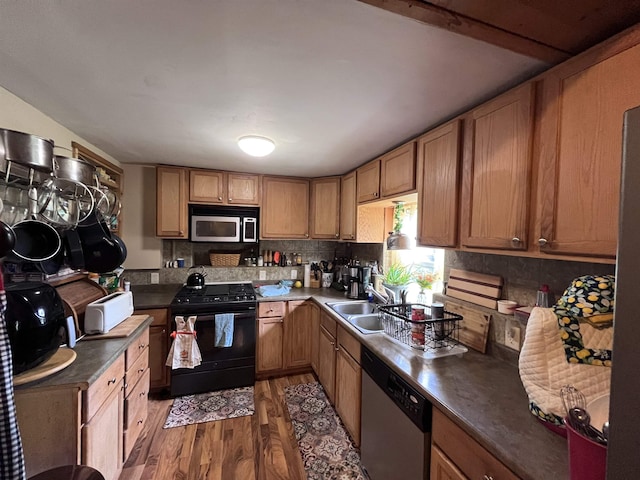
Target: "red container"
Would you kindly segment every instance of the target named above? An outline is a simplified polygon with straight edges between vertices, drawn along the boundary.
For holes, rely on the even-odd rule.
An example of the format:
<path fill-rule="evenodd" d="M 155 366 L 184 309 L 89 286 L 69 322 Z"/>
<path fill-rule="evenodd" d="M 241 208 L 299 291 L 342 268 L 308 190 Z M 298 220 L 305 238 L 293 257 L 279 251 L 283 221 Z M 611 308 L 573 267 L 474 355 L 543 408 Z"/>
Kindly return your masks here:
<path fill-rule="evenodd" d="M 569 459 L 570 480 L 605 480 L 606 476 L 606 465 L 607 447 L 596 442 L 582 435 L 570 426 L 567 419 L 565 417 L 565 424 L 567 432 Z"/>

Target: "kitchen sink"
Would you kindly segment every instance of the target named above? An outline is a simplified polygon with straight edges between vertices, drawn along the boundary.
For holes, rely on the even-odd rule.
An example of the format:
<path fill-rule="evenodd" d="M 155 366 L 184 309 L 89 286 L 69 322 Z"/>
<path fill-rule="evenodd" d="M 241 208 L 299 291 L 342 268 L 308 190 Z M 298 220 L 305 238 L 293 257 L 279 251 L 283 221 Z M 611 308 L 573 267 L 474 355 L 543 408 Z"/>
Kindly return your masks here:
<path fill-rule="evenodd" d="M 376 308 L 375 304 L 367 302 L 361 302 L 355 301 L 353 302 L 328 303 L 326 304 L 339 314 L 346 319 L 353 315 L 360 315 L 371 314 L 375 312 Z"/>
<path fill-rule="evenodd" d="M 384 331 L 383 326 L 378 314 L 365 314 L 361 315 L 353 315 L 348 318 L 348 322 L 350 323 L 360 331 L 365 334 L 375 333 L 379 333 Z"/>

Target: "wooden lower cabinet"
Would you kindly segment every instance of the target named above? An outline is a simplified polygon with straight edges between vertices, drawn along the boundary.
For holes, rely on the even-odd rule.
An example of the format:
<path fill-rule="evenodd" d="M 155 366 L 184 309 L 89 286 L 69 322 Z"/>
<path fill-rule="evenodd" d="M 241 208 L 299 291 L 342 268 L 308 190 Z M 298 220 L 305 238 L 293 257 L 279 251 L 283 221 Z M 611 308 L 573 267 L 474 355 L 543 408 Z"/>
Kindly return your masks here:
<path fill-rule="evenodd" d="M 319 357 L 319 340 L 320 318 L 320 307 L 315 303 L 311 302 L 311 324 L 312 322 L 311 331 L 311 365 L 313 370 L 317 372 Z"/>
<path fill-rule="evenodd" d="M 454 479 L 468 479 L 516 480 L 519 478 L 489 452 L 472 438 L 460 427 L 434 407 L 433 412 L 431 460 L 431 480 Z"/>
<path fill-rule="evenodd" d="M 312 318 L 313 312 L 310 301 L 288 301 L 288 312 L 284 320 L 284 336 L 283 353 L 285 368 L 303 367 L 311 365 L 312 341 L 311 343 L 313 325 Z"/>
<path fill-rule="evenodd" d="M 336 352 L 335 369 L 335 405 L 338 413 L 356 446 L 360 446 L 360 423 L 361 401 L 361 382 L 362 370 L 359 363 L 360 355 L 360 343 L 342 328 L 338 325 L 338 348 Z"/>
<path fill-rule="evenodd" d="M 312 363 L 313 333 L 314 323 L 318 313 L 318 308 L 310 301 L 268 302 L 262 302 L 258 304 L 258 328 L 256 373 L 282 373 L 286 371 L 310 367 Z"/>
<path fill-rule="evenodd" d="M 467 480 L 467 478 L 446 456 L 439 448 L 434 445 L 431 449 L 430 480 Z"/>
<path fill-rule="evenodd" d="M 283 317 L 258 318 L 258 338 L 256 368 L 258 372 L 263 372 L 275 370 L 281 370 L 283 366 Z"/>
<path fill-rule="evenodd" d="M 319 344 L 318 349 L 319 353 L 318 368 L 316 373 L 322 385 L 329 400 L 334 403 L 335 383 L 335 373 L 336 357 L 335 352 L 336 338 L 323 326 L 320 327 Z"/>
<path fill-rule="evenodd" d="M 124 385 L 122 377 L 115 389 L 93 417 L 82 428 L 82 464 L 95 468 L 104 476 L 105 480 L 116 480 L 119 476 L 123 463 L 123 419 Z"/>
<path fill-rule="evenodd" d="M 315 371 L 329 399 L 335 406 L 337 412 L 356 446 L 360 445 L 361 378 L 362 372 L 360 365 L 360 343 L 325 312 L 320 312 L 320 324 L 317 331 L 318 345 L 318 357 Z"/>
<path fill-rule="evenodd" d="M 144 314 L 154 317 L 149 329 L 149 358 L 150 380 L 150 389 L 153 391 L 161 390 L 169 387 L 170 383 L 170 369 L 166 365 L 166 360 L 168 355 L 170 322 L 169 311 L 165 308 L 159 309 L 147 309 L 135 310 L 133 314 Z"/>
<path fill-rule="evenodd" d="M 149 334 L 146 329 L 133 340 L 127 350 L 108 366 L 101 375 L 84 390 L 80 389 L 77 382 L 51 386 L 18 387 L 15 391 L 16 412 L 21 433 L 26 468 L 28 477 L 59 466 L 77 464 L 83 464 L 98 469 L 106 480 L 117 480 L 128 456 L 146 421 L 149 380 L 148 354 Z M 127 416 L 127 409 L 132 413 Z"/>

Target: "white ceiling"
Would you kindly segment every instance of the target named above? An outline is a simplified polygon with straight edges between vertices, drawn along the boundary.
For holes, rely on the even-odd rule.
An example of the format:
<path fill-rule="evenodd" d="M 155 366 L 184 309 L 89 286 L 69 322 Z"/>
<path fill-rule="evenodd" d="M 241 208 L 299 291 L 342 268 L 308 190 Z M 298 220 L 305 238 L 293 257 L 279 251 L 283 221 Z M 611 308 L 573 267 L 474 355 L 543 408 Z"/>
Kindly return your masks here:
<path fill-rule="evenodd" d="M 426 25 L 354 0 L 77 0 L 2 0 L 0 15 L 0 85 L 1 85 L 123 163 L 162 163 L 230 170 L 305 176 L 339 175 L 545 68 L 543 63 L 478 41 Z M 276 152 L 259 160 L 247 156 L 238 149 L 236 139 L 248 133 L 271 137 L 276 143 Z"/>

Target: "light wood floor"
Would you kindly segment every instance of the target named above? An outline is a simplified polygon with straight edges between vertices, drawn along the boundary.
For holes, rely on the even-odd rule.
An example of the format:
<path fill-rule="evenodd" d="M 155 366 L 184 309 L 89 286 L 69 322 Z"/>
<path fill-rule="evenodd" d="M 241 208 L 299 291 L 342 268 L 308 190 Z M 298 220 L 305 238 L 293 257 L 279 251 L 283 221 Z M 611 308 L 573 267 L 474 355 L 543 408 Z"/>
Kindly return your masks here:
<path fill-rule="evenodd" d="M 172 403 L 172 399 L 151 398 L 149 402 L 149 419 L 146 429 L 138 440 L 120 476 L 120 480 L 273 480 L 278 479 L 305 480 L 306 476 L 284 399 L 284 388 L 289 385 L 311 382 L 316 380 L 312 374 L 304 374 L 255 382 L 255 401 L 256 413 L 252 416 L 166 429 L 162 429 Z"/>

